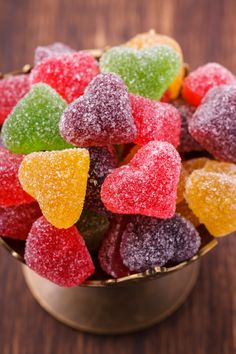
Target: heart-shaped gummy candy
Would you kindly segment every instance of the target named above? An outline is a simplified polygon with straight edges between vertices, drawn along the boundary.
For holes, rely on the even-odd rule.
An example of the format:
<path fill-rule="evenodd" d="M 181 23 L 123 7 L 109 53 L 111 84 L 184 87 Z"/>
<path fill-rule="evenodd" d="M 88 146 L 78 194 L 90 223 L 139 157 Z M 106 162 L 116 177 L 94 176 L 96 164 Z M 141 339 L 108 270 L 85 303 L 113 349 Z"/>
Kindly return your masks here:
<path fill-rule="evenodd" d="M 156 46 L 137 50 L 132 48 L 122 47 L 115 47 L 108 50 L 102 57 L 100 61 L 101 72 L 112 72 L 117 74 L 123 79 L 129 90 L 129 92 L 135 93 L 153 99 L 159 100 L 168 87 L 178 74 L 181 66 L 181 59 L 174 49 L 165 45 L 158 45 Z"/>
<path fill-rule="evenodd" d="M 62 136 L 69 142 L 80 147 L 95 146 L 101 146 L 111 144 L 119 144 L 132 142 L 136 133 L 136 129 L 132 115 L 131 106 L 127 89 L 122 80 L 114 74 L 109 73 L 97 75 L 89 85 L 86 90 L 84 95 L 69 105 L 64 112 L 61 118 L 60 125 L 60 131 Z"/>
<path fill-rule="evenodd" d="M 106 207 L 114 213 L 127 214 L 141 214 L 161 218 L 168 218 L 172 217 L 175 211 L 177 186 L 179 179 L 181 165 L 181 161 L 178 153 L 171 144 L 164 142 L 152 141 L 141 148 L 136 154 L 129 164 L 113 170 L 111 174 L 107 176 L 102 186 L 101 193 L 101 198 Z"/>

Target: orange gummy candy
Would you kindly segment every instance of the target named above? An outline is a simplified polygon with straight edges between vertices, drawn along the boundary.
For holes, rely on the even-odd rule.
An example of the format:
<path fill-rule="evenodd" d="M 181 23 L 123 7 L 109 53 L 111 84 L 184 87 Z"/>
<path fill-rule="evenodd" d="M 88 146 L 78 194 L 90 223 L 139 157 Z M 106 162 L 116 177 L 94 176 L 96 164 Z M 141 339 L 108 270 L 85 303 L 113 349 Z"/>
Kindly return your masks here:
<path fill-rule="evenodd" d="M 44 216 L 52 225 L 58 228 L 68 228 L 77 222 L 80 217 L 83 207 L 86 190 L 89 166 L 89 152 L 85 149 L 67 149 L 62 151 L 40 152 L 32 153 L 24 157 L 19 169 L 19 179 L 24 190 L 37 200 Z"/>
<path fill-rule="evenodd" d="M 183 166 L 188 173 L 189 174 L 191 174 L 194 170 L 201 169 L 203 168 L 208 161 L 211 161 L 208 158 L 204 157 L 200 157 L 198 158 L 194 158 L 189 160 L 183 161 Z"/>
<path fill-rule="evenodd" d="M 179 183 L 178 182 L 177 194 L 177 198 L 176 202 L 177 204 L 184 200 L 184 196 L 186 181 L 188 176 L 188 172 L 186 170 L 182 165 L 181 167 Z"/>

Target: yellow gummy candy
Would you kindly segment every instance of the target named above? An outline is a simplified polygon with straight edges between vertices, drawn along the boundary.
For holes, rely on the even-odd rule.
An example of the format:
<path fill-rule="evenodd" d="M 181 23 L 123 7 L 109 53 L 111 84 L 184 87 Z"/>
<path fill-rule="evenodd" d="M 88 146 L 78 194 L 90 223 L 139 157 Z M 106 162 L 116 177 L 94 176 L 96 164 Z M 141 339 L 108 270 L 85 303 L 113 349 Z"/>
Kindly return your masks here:
<path fill-rule="evenodd" d="M 188 175 L 188 173 L 182 164 L 180 175 L 180 177 L 177 190 L 177 198 L 176 202 L 177 204 L 184 200 L 184 195 L 186 182 Z"/>
<path fill-rule="evenodd" d="M 185 197 L 189 206 L 194 213 L 206 227 L 213 236 L 223 236 L 236 230 L 236 175 L 232 175 L 224 173 L 209 172 L 204 169 L 196 170 L 187 178 L 185 193 Z"/>
<path fill-rule="evenodd" d="M 170 37 L 165 35 L 157 34 L 153 29 L 148 32 L 139 34 L 132 38 L 127 42 L 126 41 L 125 46 L 136 49 L 140 49 L 150 47 L 157 45 L 166 45 L 172 48 L 179 54 L 181 58 L 182 64 L 180 71 L 178 75 L 175 79 L 170 85 L 168 89 L 170 93 L 170 99 L 174 99 L 178 97 L 181 87 L 183 79 L 185 75 L 185 69 L 183 63 L 183 53 L 181 48 L 177 41 Z"/>
<path fill-rule="evenodd" d="M 83 207 L 86 190 L 89 167 L 89 152 L 85 149 L 69 149 L 61 151 L 41 152 L 31 153 L 24 158 L 20 166 L 19 173 L 20 182 L 24 190 L 37 200 L 44 216 L 51 224 L 58 228 L 68 228 L 75 224 L 80 217 Z"/>
<path fill-rule="evenodd" d="M 232 163 L 223 162 L 219 162 L 214 160 L 208 160 L 204 166 L 204 170 L 209 172 L 224 173 L 230 175 L 236 175 L 236 165 Z"/>
<path fill-rule="evenodd" d="M 197 217 L 188 206 L 187 202 L 184 200 L 181 201 L 181 202 L 176 205 L 176 212 L 183 216 L 184 217 L 188 220 L 196 227 L 200 225 L 200 221 Z"/>
<path fill-rule="evenodd" d="M 189 174 L 193 172 L 194 170 L 201 169 L 205 166 L 208 161 L 210 161 L 209 159 L 204 157 L 199 157 L 201 158 L 194 158 L 189 160 L 183 161 L 183 166 L 188 173 Z"/>

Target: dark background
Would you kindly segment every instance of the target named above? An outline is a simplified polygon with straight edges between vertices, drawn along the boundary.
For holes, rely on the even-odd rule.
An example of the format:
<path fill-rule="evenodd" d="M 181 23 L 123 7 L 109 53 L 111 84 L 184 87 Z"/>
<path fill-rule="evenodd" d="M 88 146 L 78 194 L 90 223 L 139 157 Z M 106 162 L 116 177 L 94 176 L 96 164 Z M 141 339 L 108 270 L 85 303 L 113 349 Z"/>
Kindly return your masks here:
<path fill-rule="evenodd" d="M 203 259 L 200 275 L 195 289 L 185 304 L 170 318 L 153 328 L 137 334 L 117 337 L 102 337 L 79 333 L 57 322 L 41 309 L 31 296 L 24 282 L 20 265 L 3 250 L 0 250 L 0 354 L 95 354 L 100 353 L 105 354 L 152 354 L 156 353 L 167 354 L 232 354 L 236 352 L 236 255 L 236 238 L 232 236 L 221 240 L 217 248 Z M 208 61 L 218 61 L 236 73 L 236 0 L 165 0 L 161 1 L 149 0 L 57 0 L 0 0 L 0 71 L 4 72 L 21 67 L 26 63 L 32 63 L 34 48 L 40 44 L 46 44 L 58 40 L 80 49 L 102 47 L 107 44 L 113 45 L 118 44 L 139 32 L 146 31 L 153 27 L 158 32 L 174 36 L 180 43 L 183 49 L 186 61 L 194 68 Z"/>

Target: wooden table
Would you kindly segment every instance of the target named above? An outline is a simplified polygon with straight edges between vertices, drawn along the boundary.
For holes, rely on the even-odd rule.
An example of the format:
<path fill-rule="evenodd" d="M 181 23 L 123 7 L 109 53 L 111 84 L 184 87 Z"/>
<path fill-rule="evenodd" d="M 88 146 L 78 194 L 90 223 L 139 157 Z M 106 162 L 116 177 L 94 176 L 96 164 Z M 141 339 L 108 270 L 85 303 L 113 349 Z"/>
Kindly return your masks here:
<path fill-rule="evenodd" d="M 135 335 L 111 337 L 102 337 L 79 333 L 60 324 L 41 309 L 31 296 L 24 282 L 20 265 L 3 250 L 0 251 L 0 354 L 65 354 L 69 353 L 92 354 L 129 354 L 152 354 L 156 353 L 167 354 L 232 354 L 236 352 L 236 255 L 236 238 L 231 237 L 221 240 L 217 249 L 203 259 L 200 275 L 195 289 L 185 304 L 170 318 L 155 327 Z M 185 55 L 185 60 L 190 63 L 192 68 L 208 61 L 220 62 L 236 73 L 236 23 L 235 16 L 236 4 L 234 0 L 181 0 L 167 0 L 163 1 L 149 0 L 79 0 L 42 0 L 38 1 L 20 0 L 0 1 L 0 71 L 8 71 L 20 67 L 27 62 L 32 63 L 33 49 L 39 44 L 45 44 L 58 40 L 65 42 L 76 48 L 89 48 L 102 47 L 107 44 L 116 45 L 139 32 L 154 28 L 159 32 L 174 36 L 182 45 Z"/>

